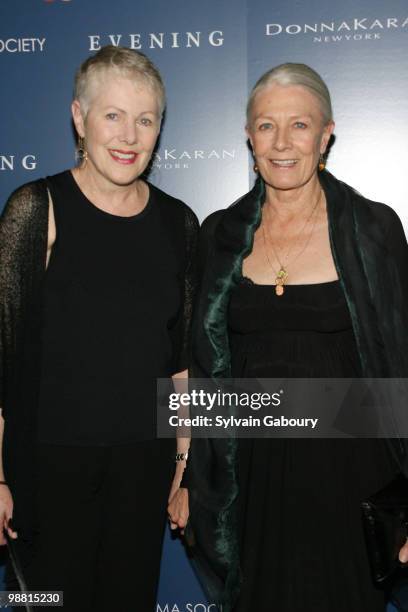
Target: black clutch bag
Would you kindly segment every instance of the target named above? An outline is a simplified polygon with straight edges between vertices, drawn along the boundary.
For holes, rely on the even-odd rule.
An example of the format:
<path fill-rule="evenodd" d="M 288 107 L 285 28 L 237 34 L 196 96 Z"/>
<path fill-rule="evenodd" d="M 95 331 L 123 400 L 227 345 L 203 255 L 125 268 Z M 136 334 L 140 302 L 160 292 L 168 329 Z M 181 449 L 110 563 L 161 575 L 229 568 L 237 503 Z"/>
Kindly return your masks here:
<path fill-rule="evenodd" d="M 407 566 L 400 563 L 398 557 L 401 547 L 406 543 L 408 535 L 408 479 L 401 474 L 396 477 L 391 483 L 361 503 L 365 536 L 373 580 L 379 586 L 387 586 L 399 569 Z"/>

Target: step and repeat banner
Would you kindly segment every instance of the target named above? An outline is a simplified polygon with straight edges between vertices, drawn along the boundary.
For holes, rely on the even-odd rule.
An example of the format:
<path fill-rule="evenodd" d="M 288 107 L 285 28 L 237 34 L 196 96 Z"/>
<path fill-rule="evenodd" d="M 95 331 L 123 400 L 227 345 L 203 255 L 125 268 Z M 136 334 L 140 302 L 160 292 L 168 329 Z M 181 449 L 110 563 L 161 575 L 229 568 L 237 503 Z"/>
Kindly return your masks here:
<path fill-rule="evenodd" d="M 331 90 L 336 125 L 335 140 L 330 152 L 328 169 L 367 197 L 390 204 L 408 228 L 408 185 L 406 179 L 408 158 L 408 6 L 405 0 L 344 0 L 340 3 L 288 0 L 207 0 L 201 3 L 184 0 L 40 0 L 0 0 L 1 135 L 0 140 L 0 210 L 11 192 L 22 183 L 72 167 L 75 162 L 75 139 L 70 114 L 74 73 L 80 62 L 106 44 L 126 46 L 145 52 L 156 64 L 164 77 L 168 100 L 167 111 L 150 178 L 154 184 L 191 205 L 201 220 L 214 210 L 227 206 L 253 185 L 252 161 L 245 134 L 245 106 L 249 90 L 265 70 L 285 61 L 306 62 L 321 74 Z M 180 540 L 167 533 L 164 544 L 158 610 L 207 612 L 206 600 L 192 572 Z"/>

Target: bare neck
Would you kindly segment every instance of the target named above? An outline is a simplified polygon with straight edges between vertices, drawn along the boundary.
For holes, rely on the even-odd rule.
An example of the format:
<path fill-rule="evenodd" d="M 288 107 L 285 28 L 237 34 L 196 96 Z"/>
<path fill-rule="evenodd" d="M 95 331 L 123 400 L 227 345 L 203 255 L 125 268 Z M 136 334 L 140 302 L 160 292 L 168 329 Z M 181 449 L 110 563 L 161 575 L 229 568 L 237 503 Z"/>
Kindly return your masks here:
<path fill-rule="evenodd" d="M 322 190 L 317 176 L 315 176 L 304 185 L 295 189 L 282 190 L 274 188 L 270 185 L 266 185 L 266 195 L 265 206 L 270 216 L 278 220 L 283 224 L 289 223 L 294 219 L 304 216 L 307 212 L 312 210 L 321 195 Z"/>
<path fill-rule="evenodd" d="M 100 208 L 108 212 L 121 215 L 136 214 L 142 210 L 146 203 L 148 195 L 148 187 L 141 179 L 137 179 L 132 183 L 128 185 L 117 185 L 109 181 L 86 165 L 84 168 L 74 168 L 72 171 L 74 177 L 81 190 L 90 201 Z"/>

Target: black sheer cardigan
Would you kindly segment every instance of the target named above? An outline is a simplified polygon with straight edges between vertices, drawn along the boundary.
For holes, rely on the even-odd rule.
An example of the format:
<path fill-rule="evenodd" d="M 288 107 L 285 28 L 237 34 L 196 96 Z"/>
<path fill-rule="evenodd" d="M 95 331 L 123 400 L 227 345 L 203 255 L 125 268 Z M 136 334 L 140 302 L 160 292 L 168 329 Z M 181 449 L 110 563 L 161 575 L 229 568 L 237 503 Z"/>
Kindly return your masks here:
<path fill-rule="evenodd" d="M 13 496 L 14 506 L 12 525 L 19 533 L 20 538 L 30 540 L 35 528 L 34 496 L 35 490 L 35 467 L 36 419 L 41 363 L 40 339 L 42 319 L 42 287 L 46 268 L 49 202 L 46 180 L 41 179 L 22 186 L 12 194 L 6 204 L 0 220 L 0 404 L 5 422 L 3 442 L 3 461 L 5 476 Z M 184 277 L 179 279 L 182 304 L 177 320 L 170 331 L 173 345 L 173 373 L 188 369 L 190 360 L 190 331 L 194 296 L 196 289 L 196 254 L 198 231 L 198 220 L 193 211 L 182 202 L 149 185 L 158 195 L 157 200 L 163 220 L 171 238 L 173 246 L 185 272 Z"/>

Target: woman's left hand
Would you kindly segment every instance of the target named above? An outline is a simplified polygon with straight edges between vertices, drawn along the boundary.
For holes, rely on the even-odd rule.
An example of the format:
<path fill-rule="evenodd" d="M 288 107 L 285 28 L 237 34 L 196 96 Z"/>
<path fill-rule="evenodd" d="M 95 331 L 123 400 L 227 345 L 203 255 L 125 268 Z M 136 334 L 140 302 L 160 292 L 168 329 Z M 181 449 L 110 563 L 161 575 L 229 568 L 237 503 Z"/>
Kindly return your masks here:
<path fill-rule="evenodd" d="M 189 515 L 189 508 L 188 489 L 184 488 L 180 488 L 180 484 L 184 468 L 183 462 L 177 462 L 176 471 L 170 491 L 168 502 L 168 507 L 167 509 L 170 521 L 170 528 L 173 530 L 180 527 L 182 535 L 184 532 L 184 528 L 187 523 Z"/>
<path fill-rule="evenodd" d="M 404 545 L 400 550 L 399 555 L 399 561 L 402 563 L 407 563 L 408 561 L 408 539 L 407 541 Z"/>

